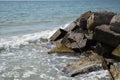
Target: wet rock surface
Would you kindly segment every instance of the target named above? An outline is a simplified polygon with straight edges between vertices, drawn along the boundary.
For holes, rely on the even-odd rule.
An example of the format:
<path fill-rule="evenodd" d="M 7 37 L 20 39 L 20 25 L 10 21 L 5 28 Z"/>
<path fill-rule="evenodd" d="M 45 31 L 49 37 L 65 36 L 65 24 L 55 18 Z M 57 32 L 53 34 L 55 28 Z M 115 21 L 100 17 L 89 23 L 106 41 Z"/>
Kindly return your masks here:
<path fill-rule="evenodd" d="M 120 61 L 120 31 L 119 33 L 120 27 L 120 15 L 112 12 L 103 11 L 99 12 L 95 12 L 89 11 L 83 14 L 64 29 L 60 29 L 54 33 L 50 39 L 51 43 L 53 43 L 56 47 L 53 48 L 48 52 L 49 54 L 56 53 L 67 55 L 64 53 L 69 53 L 69 54 L 73 53 L 76 54 L 81 58 L 77 61 L 68 64 L 67 63 L 65 67 L 63 67 L 62 72 L 68 76 L 73 77 L 79 76 L 94 72 L 95 71 L 99 71 L 103 70 L 108 72 L 109 76 L 108 78 L 104 78 L 100 80 L 120 80 L 120 72 L 118 67 L 120 67 L 119 65 Z M 114 69 L 117 68 L 118 70 Z"/>

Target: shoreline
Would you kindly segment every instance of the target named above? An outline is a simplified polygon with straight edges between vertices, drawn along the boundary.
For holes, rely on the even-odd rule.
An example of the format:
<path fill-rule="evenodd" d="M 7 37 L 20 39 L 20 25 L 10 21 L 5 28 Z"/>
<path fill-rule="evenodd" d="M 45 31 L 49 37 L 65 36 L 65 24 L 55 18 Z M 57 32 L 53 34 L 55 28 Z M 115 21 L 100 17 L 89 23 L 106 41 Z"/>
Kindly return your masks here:
<path fill-rule="evenodd" d="M 48 50 L 48 54 L 58 53 L 59 54 L 63 53 L 61 54 L 67 55 L 64 53 L 72 53 L 77 54 L 75 53 L 80 53 L 79 57 L 81 55 L 85 56 L 82 59 L 67 65 L 67 66 L 63 68 L 62 72 L 63 72 L 69 76 L 73 77 L 87 73 L 90 73 L 94 71 L 101 70 L 107 70 L 109 74 L 109 79 L 107 80 L 116 80 L 120 79 L 120 77 L 114 75 L 120 75 L 120 72 L 116 72 L 118 70 L 119 71 L 120 69 L 120 68 L 117 68 L 117 70 L 115 70 L 116 67 L 120 66 L 120 45 L 119 47 L 120 41 L 120 26 L 119 28 L 120 22 L 120 14 L 118 14 L 111 12 L 104 11 L 98 12 L 93 12 L 89 11 L 84 13 L 79 17 L 79 18 L 74 21 L 64 29 L 59 29 L 49 38 L 51 43 L 56 46 L 49 51 Z M 102 66 L 97 66 L 98 64 Z"/>

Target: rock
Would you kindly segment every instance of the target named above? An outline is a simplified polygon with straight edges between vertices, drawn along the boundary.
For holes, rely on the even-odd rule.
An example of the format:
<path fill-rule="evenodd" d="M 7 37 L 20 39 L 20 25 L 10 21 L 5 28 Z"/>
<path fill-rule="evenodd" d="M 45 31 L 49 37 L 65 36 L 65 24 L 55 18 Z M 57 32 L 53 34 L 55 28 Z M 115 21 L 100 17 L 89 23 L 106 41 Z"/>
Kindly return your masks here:
<path fill-rule="evenodd" d="M 84 30 L 88 29 L 87 28 L 87 20 L 94 12 L 89 11 L 87 12 L 86 12 L 83 14 L 75 21 L 78 26 L 79 26 Z"/>
<path fill-rule="evenodd" d="M 66 31 L 62 29 L 59 29 L 50 37 L 50 41 L 55 41 L 60 39 L 64 37 L 67 32 L 68 31 Z"/>
<path fill-rule="evenodd" d="M 102 64 L 101 58 L 96 55 L 91 55 L 89 58 L 87 57 L 82 58 L 80 61 L 74 62 L 70 64 L 65 67 L 64 67 L 62 71 L 68 75 L 69 76 L 73 76 L 73 77 L 77 75 L 87 73 L 98 70 L 103 69 L 101 64 Z"/>
<path fill-rule="evenodd" d="M 120 14 L 116 15 L 112 18 L 112 19 L 110 23 L 111 26 L 110 29 L 116 32 L 120 33 Z"/>
<path fill-rule="evenodd" d="M 120 44 L 113 50 L 112 54 L 120 58 Z"/>
<path fill-rule="evenodd" d="M 89 31 L 91 32 L 87 31 L 89 32 L 85 33 L 85 37 L 89 40 L 93 40 L 93 31 Z"/>
<path fill-rule="evenodd" d="M 84 34 L 82 33 L 77 33 L 71 32 L 71 33 L 64 37 L 64 39 L 60 42 L 65 45 L 69 48 L 74 49 L 79 49 L 83 47 L 85 47 L 87 39 L 82 39 L 84 38 Z"/>
<path fill-rule="evenodd" d="M 79 28 L 76 24 L 77 23 L 73 22 L 72 23 L 68 25 L 65 29 L 65 30 L 69 32 L 72 31 L 73 31 Z"/>
<path fill-rule="evenodd" d="M 95 29 L 94 35 L 94 39 L 98 41 L 108 45 L 112 47 L 117 47 L 118 45 L 119 43 L 120 45 L 120 34 L 119 34 L 115 32 L 110 30 L 110 26 L 106 25 L 100 25 L 102 26 L 97 26 Z"/>
<path fill-rule="evenodd" d="M 100 55 L 106 57 L 110 57 L 111 53 L 114 48 L 109 46 L 110 45 L 107 45 L 102 43 L 98 43 L 97 42 L 96 47 L 94 51 Z"/>
<path fill-rule="evenodd" d="M 114 63 L 114 64 L 110 66 L 110 71 L 114 79 L 115 80 L 120 80 L 120 62 L 118 63 Z"/>
<path fill-rule="evenodd" d="M 62 44 L 57 44 L 57 46 L 52 49 L 48 52 L 48 54 L 57 53 L 76 53 L 71 49 Z"/>
<path fill-rule="evenodd" d="M 87 21 L 87 28 L 91 30 L 94 30 L 95 27 L 99 25 L 105 24 L 109 24 L 112 18 L 115 14 L 111 12 L 103 11 L 105 12 L 96 12 L 90 16 L 88 20 Z"/>
<path fill-rule="evenodd" d="M 60 44 L 62 43 L 60 42 L 64 39 L 62 38 L 60 39 L 55 41 L 51 41 L 51 44 L 55 45 Z"/>
<path fill-rule="evenodd" d="M 80 15 L 80 16 L 77 20 L 76 18 L 76 22 L 79 22 L 80 24 L 80 20 L 83 18 L 87 20 L 94 12 L 90 11 L 88 11 L 84 13 Z M 78 23 L 77 25 L 79 25 Z"/>
<path fill-rule="evenodd" d="M 80 19 L 80 26 L 83 30 L 87 30 L 86 25 L 87 27 L 87 19 L 85 19 L 84 17 Z"/>

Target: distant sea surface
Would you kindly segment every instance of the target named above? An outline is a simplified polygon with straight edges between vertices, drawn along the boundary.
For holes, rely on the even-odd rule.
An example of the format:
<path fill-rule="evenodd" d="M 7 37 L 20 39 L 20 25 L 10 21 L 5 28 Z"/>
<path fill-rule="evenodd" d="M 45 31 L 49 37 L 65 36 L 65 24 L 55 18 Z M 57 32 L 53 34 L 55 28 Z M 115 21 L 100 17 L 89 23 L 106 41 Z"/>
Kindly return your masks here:
<path fill-rule="evenodd" d="M 90 10 L 93 11 L 111 11 L 116 13 L 120 13 L 120 0 L 73 0 L 71 1 L 0 1 L 0 80 L 76 80 L 80 79 L 89 80 L 93 79 L 97 80 L 101 77 L 106 77 L 106 79 L 108 75 L 106 71 L 100 71 L 79 77 L 74 78 L 68 77 L 67 77 L 60 71 L 58 70 L 60 69 L 68 63 L 69 63 L 78 59 L 80 58 L 77 56 L 64 56 L 52 55 L 48 55 L 47 52 L 52 47 L 50 43 L 46 40 L 55 32 L 55 30 L 61 27 L 66 27 L 69 23 L 73 21 L 77 18 L 83 13 Z M 101 74 L 104 73 L 104 75 Z"/>

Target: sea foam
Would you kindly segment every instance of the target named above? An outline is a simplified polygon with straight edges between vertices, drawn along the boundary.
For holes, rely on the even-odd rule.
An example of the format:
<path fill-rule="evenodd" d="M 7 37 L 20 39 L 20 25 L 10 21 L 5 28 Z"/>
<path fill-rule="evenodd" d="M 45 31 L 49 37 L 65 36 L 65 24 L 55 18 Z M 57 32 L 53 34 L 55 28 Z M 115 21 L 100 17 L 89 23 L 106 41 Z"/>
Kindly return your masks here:
<path fill-rule="evenodd" d="M 66 28 L 69 24 L 68 22 L 67 24 L 59 26 L 60 27 L 51 30 L 47 30 L 39 32 L 28 34 L 18 36 L 14 36 L 6 38 L 1 38 L 0 41 L 0 51 L 3 50 L 13 48 L 19 48 L 20 46 L 27 45 L 30 43 L 43 42 L 48 41 L 49 38 L 51 38 L 49 37 L 53 35 L 58 28 L 62 28 L 62 29 Z"/>
<path fill-rule="evenodd" d="M 6 38 L 1 38 L 0 41 L 0 50 L 3 50 L 7 48 L 19 48 L 20 45 L 29 45 L 27 44 L 34 42 L 32 43 L 39 41 L 43 41 L 45 38 L 45 40 L 49 38 L 56 30 L 45 30 L 47 31 L 36 32 L 38 33 L 27 34 L 20 36 L 14 36 Z"/>

